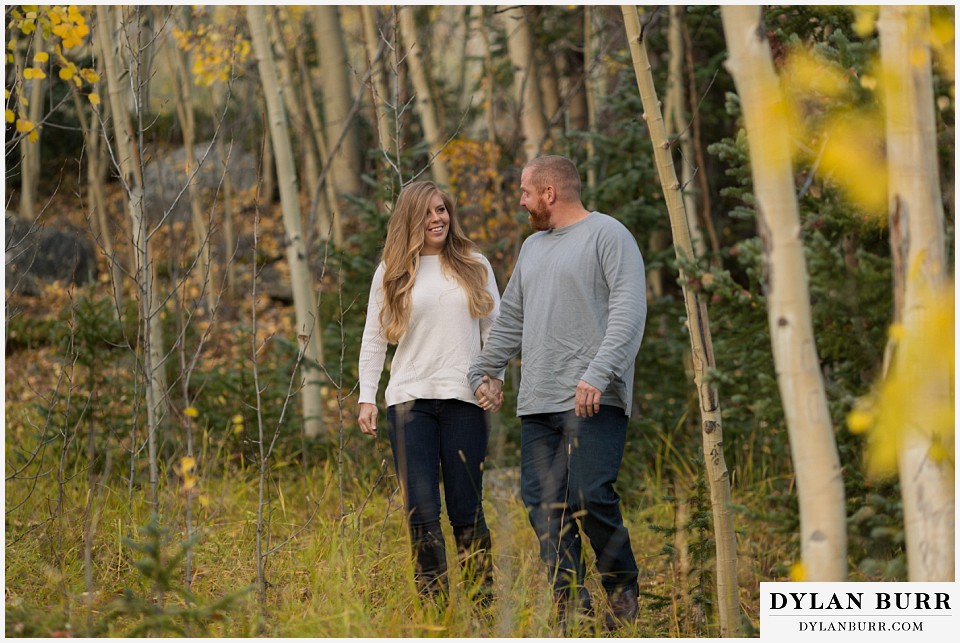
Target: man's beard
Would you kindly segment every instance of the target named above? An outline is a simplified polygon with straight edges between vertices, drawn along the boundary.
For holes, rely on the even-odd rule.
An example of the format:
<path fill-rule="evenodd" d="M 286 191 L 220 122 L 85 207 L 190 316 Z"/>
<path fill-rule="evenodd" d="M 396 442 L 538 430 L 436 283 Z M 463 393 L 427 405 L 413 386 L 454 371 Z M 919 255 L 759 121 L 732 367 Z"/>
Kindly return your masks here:
<path fill-rule="evenodd" d="M 537 206 L 534 208 L 527 207 L 530 218 L 531 227 L 537 231 L 542 231 L 550 229 L 550 219 L 549 215 L 546 211 L 545 205 L 543 202 L 542 197 L 538 197 Z"/>

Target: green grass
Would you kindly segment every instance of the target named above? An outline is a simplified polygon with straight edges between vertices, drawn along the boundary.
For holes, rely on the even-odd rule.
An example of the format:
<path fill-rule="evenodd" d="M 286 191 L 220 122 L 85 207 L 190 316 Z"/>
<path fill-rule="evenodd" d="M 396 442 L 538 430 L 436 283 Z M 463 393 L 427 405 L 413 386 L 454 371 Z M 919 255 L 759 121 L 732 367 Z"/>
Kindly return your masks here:
<path fill-rule="evenodd" d="M 420 602 L 415 591 L 408 538 L 392 466 L 380 467 L 388 446 L 349 438 L 343 465 L 336 464 L 335 451 L 306 447 L 306 467 L 298 444 L 286 444 L 277 453 L 268 481 L 264 547 L 273 550 L 266 561 L 266 601 L 258 601 L 256 554 L 258 475 L 250 453 L 229 430 L 211 429 L 197 436 L 199 483 L 188 498 L 170 460 L 161 466 L 159 516 L 171 535 L 170 551 L 187 538 L 185 523 L 188 510 L 200 538 L 191 551 L 191 590 L 202 608 L 247 587 L 249 591 L 204 621 L 206 630 L 190 630 L 197 635 L 248 637 L 556 637 L 550 587 L 519 495 L 516 469 L 496 469 L 497 454 L 492 454 L 486 480 L 485 509 L 493 540 L 496 600 L 488 612 L 474 610 L 459 576 L 451 534 L 447 527 L 451 598 L 446 608 Z M 135 566 L 140 556 L 123 539 L 143 540 L 137 529 L 150 521 L 144 454 L 138 457 L 136 485 L 129 487 L 129 456 L 116 437 L 98 436 L 98 450 L 109 451 L 112 463 L 106 473 L 102 455 L 98 459 L 96 496 L 89 506 L 85 434 L 82 429 L 66 449 L 62 476 L 58 475 L 64 439 L 57 433 L 19 478 L 6 481 L 6 636 L 50 636 L 59 633 L 98 636 L 124 636 L 142 621 L 137 615 L 108 618 L 126 589 L 149 600 L 155 593 Z M 620 485 L 623 511 L 641 572 L 641 619 L 611 636 L 640 637 L 717 636 L 716 616 L 709 607 L 695 612 L 698 599 L 712 601 L 712 555 L 681 584 L 670 550 L 674 540 L 661 529 L 674 526 L 675 488 L 693 489 L 696 467 L 668 465 L 653 472 L 631 460 L 623 469 Z M 771 482 L 761 479 L 734 490 L 734 502 L 746 508 L 738 513 L 741 603 L 745 622 L 757 627 L 759 581 L 788 568 L 796 555 L 794 537 L 770 527 L 768 506 Z M 5 447 L 7 476 L 34 450 L 46 411 L 33 400 L 21 402 L 15 386 L 7 390 Z M 590 551 L 587 583 L 602 619 L 605 602 Z M 96 520 L 91 543 L 91 594 L 86 594 L 84 547 L 92 516 Z M 597 622 L 574 625 L 572 635 L 596 636 Z M 185 587 L 185 566 L 181 561 L 173 570 L 176 586 Z M 183 599 L 167 591 L 165 605 L 187 607 Z M 705 534 L 689 533 L 691 545 Z"/>

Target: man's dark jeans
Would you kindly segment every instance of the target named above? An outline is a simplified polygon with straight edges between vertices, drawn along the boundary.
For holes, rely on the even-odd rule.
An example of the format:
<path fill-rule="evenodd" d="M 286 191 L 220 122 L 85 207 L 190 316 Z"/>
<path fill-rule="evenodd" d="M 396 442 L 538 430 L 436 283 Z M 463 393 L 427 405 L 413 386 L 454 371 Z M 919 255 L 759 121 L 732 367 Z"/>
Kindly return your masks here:
<path fill-rule="evenodd" d="M 424 399 L 387 407 L 388 431 L 396 469 L 401 483 L 417 566 L 417 578 L 422 590 L 434 591 L 436 585 L 445 583 L 446 562 L 444 542 L 440 519 L 441 508 L 440 489 L 441 474 L 448 517 L 461 555 L 467 555 L 472 549 L 488 552 L 490 539 L 482 507 L 482 467 L 488 443 L 488 425 L 485 412 L 474 404 L 454 399 Z"/>
<path fill-rule="evenodd" d="M 589 538 L 595 553 L 603 587 L 608 593 L 637 584 L 638 571 L 627 530 L 623 524 L 618 495 L 614 489 L 625 446 L 627 419 L 622 409 L 604 405 L 598 413 L 588 418 L 577 418 L 574 412 L 535 414 L 522 416 L 521 459 L 521 494 L 528 511 L 530 521 L 540 541 L 540 557 L 548 567 L 555 592 L 568 591 L 576 585 L 582 585 L 585 574 L 580 527 Z"/>

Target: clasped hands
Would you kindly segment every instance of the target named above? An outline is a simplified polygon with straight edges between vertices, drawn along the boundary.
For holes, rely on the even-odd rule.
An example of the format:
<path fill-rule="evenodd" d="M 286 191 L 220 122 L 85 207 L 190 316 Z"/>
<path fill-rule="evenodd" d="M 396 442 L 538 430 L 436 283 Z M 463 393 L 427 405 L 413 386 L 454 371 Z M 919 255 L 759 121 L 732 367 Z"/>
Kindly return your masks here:
<path fill-rule="evenodd" d="M 503 382 L 501 380 L 484 375 L 482 379 L 482 384 L 475 390 L 475 396 L 479 405 L 483 410 L 488 411 L 495 412 L 499 410 L 503 402 L 503 397 L 502 388 Z"/>

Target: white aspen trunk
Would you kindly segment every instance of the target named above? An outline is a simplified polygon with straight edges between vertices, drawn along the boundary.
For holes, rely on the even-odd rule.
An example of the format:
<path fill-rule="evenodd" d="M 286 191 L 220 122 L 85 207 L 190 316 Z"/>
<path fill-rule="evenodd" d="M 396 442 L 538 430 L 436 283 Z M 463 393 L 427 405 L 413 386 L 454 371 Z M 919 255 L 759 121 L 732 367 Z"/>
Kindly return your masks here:
<path fill-rule="evenodd" d="M 406 60 L 416 95 L 417 108 L 430 154 L 433 177 L 442 190 L 450 187 L 450 176 L 446 161 L 440 155 L 444 144 L 430 90 L 430 85 L 424 65 L 422 49 L 419 44 L 413 13 L 414 6 L 406 6 L 399 10 L 399 25 L 402 39 L 407 51 Z"/>
<path fill-rule="evenodd" d="M 129 129 L 129 118 L 124 102 L 125 90 L 121 83 L 115 55 L 109 39 L 112 23 L 110 6 L 98 6 L 97 11 L 97 38 L 107 78 L 107 85 L 115 132 L 113 159 L 119 171 L 121 181 L 127 193 L 127 205 L 130 218 L 134 249 L 134 266 L 142 319 L 144 348 L 143 361 L 147 407 L 147 436 L 149 465 L 150 501 L 156 510 L 158 502 L 158 471 L 156 434 L 163 413 L 161 407 L 165 398 L 166 386 L 163 370 L 163 342 L 159 311 L 156 301 L 154 267 L 151 257 L 147 226 L 144 216 L 142 180 L 134 161 L 137 155 Z"/>
<path fill-rule="evenodd" d="M 477 24 L 481 34 L 484 46 L 484 80 L 485 112 L 487 132 L 487 138 L 491 155 L 490 164 L 491 169 L 495 169 L 495 164 L 492 158 L 493 151 L 496 144 L 497 137 L 494 86 L 494 72 L 491 43 L 485 15 L 484 7 L 477 5 L 478 11 L 473 12 L 477 15 Z M 494 172 L 495 176 L 501 177 L 500 172 Z"/>
<path fill-rule="evenodd" d="M 948 279 L 944 233 L 944 217 L 938 173 L 936 132 L 929 43 L 929 9 L 924 6 L 882 6 L 878 22 L 886 96 L 886 129 L 889 176 L 889 208 L 900 219 L 900 235 L 890 235 L 893 243 L 902 241 L 905 248 L 902 310 L 899 318 L 908 331 L 921 325 L 930 312 L 925 299 L 945 285 Z M 939 463 L 929 455 L 933 442 L 930 427 L 924 425 L 929 414 L 906 414 L 911 423 L 902 429 L 898 460 L 910 581 L 953 581 L 955 556 L 954 465 L 947 459 Z M 908 377 L 924 377 L 924 398 L 913 401 L 929 408 L 952 408 L 952 372 L 932 373 L 911 351 L 910 343 L 899 345 L 893 358 L 897 369 Z"/>
<path fill-rule="evenodd" d="M 274 148 L 284 225 L 287 236 L 286 254 L 290 269 L 296 317 L 298 341 L 303 359 L 300 367 L 303 373 L 301 396 L 305 432 L 308 437 L 318 437 L 323 431 L 322 373 L 320 369 L 322 348 L 316 296 L 309 269 L 300 208 L 296 170 L 287 127 L 286 114 L 277 80 L 278 76 L 266 30 L 263 6 L 248 5 L 247 17 L 266 101 L 272 143 Z"/>
<path fill-rule="evenodd" d="M 171 33 L 164 48 L 174 90 L 174 97 L 178 119 L 180 123 L 185 154 L 185 175 L 188 181 L 187 192 L 191 213 L 191 221 L 197 255 L 201 289 L 205 296 L 208 315 L 213 315 L 217 305 L 217 296 L 212 286 L 215 281 L 213 270 L 210 236 L 210 224 L 204 216 L 196 174 L 198 165 L 195 155 L 195 116 L 193 110 L 191 85 L 192 81 L 182 54 L 179 49 Z"/>
<path fill-rule="evenodd" d="M 84 139 L 84 150 L 87 163 L 87 182 L 92 218 L 96 223 L 95 241 L 105 254 L 110 265 L 112 289 L 116 311 L 123 310 L 122 272 L 114 250 L 111 232 L 106 215 L 106 201 L 101 169 L 101 150 L 100 139 L 93 125 L 93 119 L 88 119 L 85 105 L 75 85 L 70 84 L 71 91 Z"/>
<path fill-rule="evenodd" d="M 561 105 L 561 101 L 556 66 L 550 51 L 533 46 L 535 64 L 543 111 L 548 130 L 548 136 L 556 136 L 562 129 L 559 125 L 559 121 L 554 122 Z M 541 7 L 532 8 L 534 18 L 526 23 L 531 32 L 532 43 L 533 35 L 531 24 L 539 23 Z M 542 150 L 543 141 L 539 143 Z"/>
<path fill-rule="evenodd" d="M 360 6 L 367 60 L 372 69 L 370 81 L 373 95 L 373 101 L 379 146 L 386 156 L 396 153 L 397 141 L 396 132 L 392 125 L 388 110 L 389 96 L 384 78 L 382 62 L 378 58 L 381 38 L 379 33 L 376 7 L 369 5 Z"/>
<path fill-rule="evenodd" d="M 21 178 L 19 209 L 20 217 L 32 223 L 39 217 L 36 206 L 36 199 L 40 174 L 41 152 L 41 138 L 31 143 L 25 135 L 19 143 L 21 162 L 20 170 Z M 24 82 L 28 84 L 28 96 L 27 117 L 36 127 L 43 117 L 44 93 L 44 86 L 47 79 L 34 78 Z M 35 53 L 41 53 L 44 49 L 44 41 L 41 37 L 34 40 L 37 44 Z M 33 65 L 30 61 L 24 61 L 19 64 L 20 69 Z M 38 127 L 37 134 L 42 137 L 43 133 Z M 48 65 L 48 71 L 52 71 L 52 67 Z M 20 54 L 15 54 L 18 59 Z"/>
<path fill-rule="evenodd" d="M 353 94 L 349 73 L 350 66 L 343 34 L 339 8 L 334 5 L 318 5 L 312 9 L 320 66 L 324 101 L 325 137 L 329 144 L 336 144 L 345 128 L 348 132 L 333 157 L 331 171 L 328 181 L 333 181 L 339 195 L 358 194 L 362 191 L 359 142 L 354 125 L 349 121 Z M 335 215 L 338 219 L 345 204 L 337 203 Z"/>
<path fill-rule="evenodd" d="M 293 69 L 294 65 L 293 57 L 285 41 L 280 13 L 286 9 L 275 6 L 269 23 L 273 40 L 279 57 L 274 61 L 275 67 L 279 70 L 280 86 L 289 119 L 288 123 L 295 133 L 298 148 L 301 153 L 301 180 L 310 196 L 316 193 L 320 162 L 311 137 L 307 135 L 309 129 L 304 107 L 306 99 L 305 93 L 310 91 L 310 87 L 301 87 L 303 93 L 297 91 L 299 84 L 295 80 Z M 329 224 L 320 230 L 321 238 L 325 239 L 329 229 Z M 279 158 L 277 162 L 278 181 L 282 183 L 283 179 L 279 177 Z M 278 148 L 274 147 L 275 155 Z"/>
<path fill-rule="evenodd" d="M 460 100 L 460 111 L 466 110 L 472 101 L 476 102 L 478 92 L 482 85 L 484 74 L 485 47 L 483 35 L 484 9 L 483 5 L 475 5 L 467 7 L 464 13 L 464 19 L 466 23 L 467 33 L 464 46 L 463 75 Z"/>
<path fill-rule="evenodd" d="M 312 206 L 316 200 L 316 207 L 314 211 L 318 213 L 316 226 L 319 238 L 326 240 L 332 238 L 334 248 L 342 248 L 344 242 L 342 220 L 339 214 L 339 199 L 334 181 L 329 172 L 326 172 L 321 186 L 319 175 L 312 190 L 322 190 L 325 199 L 315 191 L 308 195 Z M 310 123 L 313 140 L 320 158 L 326 160 L 329 156 L 323 125 L 311 89 L 312 84 L 303 49 L 297 46 L 296 51 L 297 66 L 300 72 L 300 83 L 304 91 L 304 106 Z"/>
<path fill-rule="evenodd" d="M 596 80 L 596 74 L 594 60 L 596 53 L 593 19 L 593 5 L 584 5 L 584 91 L 586 99 L 587 113 L 587 130 L 590 134 L 597 132 L 597 104 L 595 92 Z M 592 210 L 595 206 L 594 198 L 597 182 L 596 170 L 593 162 L 595 155 L 595 145 L 592 137 L 588 137 L 586 141 L 587 169 L 587 185 L 590 198 L 587 203 L 587 207 Z"/>
<path fill-rule="evenodd" d="M 847 544 L 843 479 L 812 327 L 808 281 L 790 151 L 789 127 L 781 104 L 783 100 L 760 18 L 760 6 L 724 6 L 721 10 L 725 37 L 730 54 L 726 64 L 733 77 L 740 97 L 749 145 L 759 232 L 765 250 L 768 319 L 778 383 L 784 409 L 797 484 L 800 514 L 802 561 L 807 580 L 835 582 L 847 580 Z"/>
<path fill-rule="evenodd" d="M 665 122 L 668 137 L 679 136 L 681 151 L 681 185 L 689 187 L 693 180 L 692 164 L 694 156 L 692 138 L 684 112 L 686 106 L 684 72 L 683 73 L 684 51 L 682 20 L 683 6 L 671 5 L 668 38 L 669 53 L 668 88 L 665 100 Z M 682 192 L 683 200 L 696 257 L 703 257 L 706 253 L 706 245 L 699 221 L 696 195 L 687 188 Z"/>
<path fill-rule="evenodd" d="M 682 266 L 680 274 L 691 344 L 694 381 L 699 396 L 703 447 L 710 490 L 716 547 L 716 580 L 721 637 L 738 636 L 740 618 L 737 573 L 737 553 L 731 501 L 730 478 L 724 459 L 721 408 L 717 391 L 706 379 L 707 370 L 716 366 L 706 305 L 687 284 Z M 635 6 L 623 6 L 622 11 L 639 90 L 644 110 L 643 116 L 650 133 L 659 176 L 671 222 L 675 252 L 678 259 L 694 259 L 688 223 L 669 145 L 637 12 Z"/>
<path fill-rule="evenodd" d="M 538 80 L 537 69 L 535 63 L 532 34 L 522 6 L 513 6 L 503 10 L 502 19 L 506 27 L 508 50 L 514 72 L 514 87 L 524 144 L 525 160 L 530 161 L 541 153 L 541 145 L 546 140 L 548 131 Z"/>

